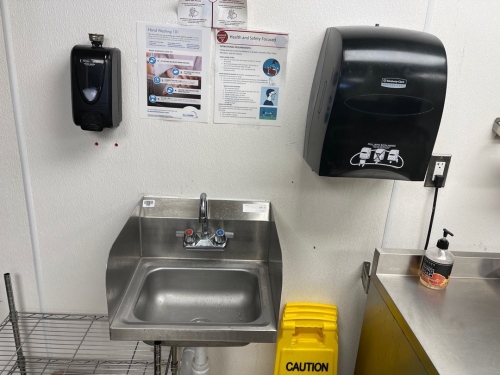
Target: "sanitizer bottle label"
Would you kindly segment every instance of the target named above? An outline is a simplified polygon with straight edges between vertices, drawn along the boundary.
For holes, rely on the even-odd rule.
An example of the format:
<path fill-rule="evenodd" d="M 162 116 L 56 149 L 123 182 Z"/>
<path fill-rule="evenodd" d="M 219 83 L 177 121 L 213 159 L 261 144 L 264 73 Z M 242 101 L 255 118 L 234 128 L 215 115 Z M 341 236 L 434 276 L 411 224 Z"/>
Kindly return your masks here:
<path fill-rule="evenodd" d="M 424 281 L 428 283 L 437 287 L 443 287 L 448 284 L 450 275 L 452 270 L 453 264 L 443 264 L 433 261 L 425 256 L 423 260 L 420 277 Z"/>

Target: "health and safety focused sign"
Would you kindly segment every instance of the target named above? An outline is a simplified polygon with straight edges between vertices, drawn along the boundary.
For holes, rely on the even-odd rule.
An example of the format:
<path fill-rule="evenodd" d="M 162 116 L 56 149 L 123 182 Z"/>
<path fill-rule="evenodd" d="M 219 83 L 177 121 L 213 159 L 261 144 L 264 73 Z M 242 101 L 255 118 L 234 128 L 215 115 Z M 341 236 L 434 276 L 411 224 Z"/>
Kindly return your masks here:
<path fill-rule="evenodd" d="M 215 87 L 215 99 L 214 122 L 257 125 L 270 125 L 279 126 L 281 123 L 285 83 L 288 44 L 289 38 L 288 34 L 256 31 L 226 30 L 217 30 L 216 39 Z"/>

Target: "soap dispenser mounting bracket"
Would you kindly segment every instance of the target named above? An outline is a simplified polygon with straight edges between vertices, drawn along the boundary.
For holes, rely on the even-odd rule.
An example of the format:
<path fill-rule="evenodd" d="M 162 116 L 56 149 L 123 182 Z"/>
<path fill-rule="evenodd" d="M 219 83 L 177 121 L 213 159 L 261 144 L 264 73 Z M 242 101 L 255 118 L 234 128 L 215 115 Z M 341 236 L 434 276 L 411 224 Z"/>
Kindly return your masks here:
<path fill-rule="evenodd" d="M 102 47 L 104 36 L 103 34 L 95 34 L 89 33 L 89 39 L 92 44 L 92 47 L 97 48 L 98 48 Z"/>

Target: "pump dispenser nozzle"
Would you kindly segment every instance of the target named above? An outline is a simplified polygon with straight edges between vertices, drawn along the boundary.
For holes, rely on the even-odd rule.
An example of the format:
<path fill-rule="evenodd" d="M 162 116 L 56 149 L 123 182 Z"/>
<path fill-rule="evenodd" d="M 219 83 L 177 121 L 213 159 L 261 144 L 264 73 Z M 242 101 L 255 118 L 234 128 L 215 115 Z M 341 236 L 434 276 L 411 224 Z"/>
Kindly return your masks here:
<path fill-rule="evenodd" d="M 443 230 L 443 238 L 439 239 L 437 243 L 437 247 L 444 250 L 449 248 L 449 243 L 446 237 L 449 235 L 453 236 L 455 235 L 445 228 Z"/>
<path fill-rule="evenodd" d="M 454 236 L 454 234 L 450 232 L 450 231 L 445 228 L 443 230 L 443 236 L 446 237 L 448 235 Z"/>

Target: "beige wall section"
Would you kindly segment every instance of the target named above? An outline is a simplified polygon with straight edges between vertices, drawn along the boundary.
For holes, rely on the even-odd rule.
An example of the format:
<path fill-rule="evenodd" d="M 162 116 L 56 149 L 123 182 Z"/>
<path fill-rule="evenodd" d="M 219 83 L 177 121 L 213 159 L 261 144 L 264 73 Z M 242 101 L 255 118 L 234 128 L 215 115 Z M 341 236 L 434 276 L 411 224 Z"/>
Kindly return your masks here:
<path fill-rule="evenodd" d="M 391 0 L 325 1 L 305 2 L 301 1 L 271 2 L 260 0 L 250 1 L 250 28 L 290 32 L 290 39 L 287 91 L 283 109 L 285 119 L 283 127 L 265 127 L 166 122 L 138 119 L 135 20 L 176 23 L 176 1 L 109 1 L 18 0 L 10 2 L 12 25 L 37 222 L 47 307 L 50 311 L 105 312 L 104 273 L 109 249 L 140 197 L 146 193 L 195 197 L 205 190 L 209 197 L 270 199 L 273 203 L 283 250 L 284 284 L 282 301 L 317 301 L 337 304 L 339 308 L 340 336 L 340 375 L 353 373 L 365 299 L 360 282 L 361 262 L 372 258 L 373 249 L 381 244 L 393 182 L 380 180 L 320 178 L 311 172 L 302 159 L 305 124 L 310 87 L 325 29 L 337 25 L 381 25 L 423 30 L 428 1 L 395 2 Z M 491 124 L 499 109 L 495 91 L 500 78 L 494 63 L 496 52 L 490 46 L 498 36 L 494 21 L 496 3 L 492 0 L 473 7 L 473 1 L 437 1 L 432 30 L 445 42 L 450 60 L 449 93 L 436 151 L 454 154 L 448 185 L 441 193 L 435 228 L 445 225 L 458 233 L 453 242 L 468 244 L 491 244 L 499 238 L 490 230 L 498 227 L 498 205 L 492 196 L 499 186 L 498 141 L 491 138 Z M 121 48 L 122 55 L 123 97 L 123 121 L 120 127 L 100 134 L 84 132 L 72 123 L 70 106 L 69 53 L 74 44 L 87 44 L 87 32 L 100 32 L 106 35 L 105 45 Z M 386 239 L 388 245 L 415 247 L 423 245 L 432 193 L 419 183 L 397 182 Z M 241 348 L 210 348 L 213 373 L 220 375 L 271 374 L 274 361 L 274 345 L 251 345 Z M 28 237 L 27 224 L 15 226 L 4 235 L 9 243 Z M 10 98 L 1 93 L 1 107 L 10 108 Z M 6 255 L 6 259 L 17 258 L 12 245 Z M 13 135 L 8 147 L 17 152 Z M 16 174 L 12 163 L 8 170 L 9 176 Z"/>
<path fill-rule="evenodd" d="M 500 199 L 500 137 L 495 138 L 492 129 L 494 119 L 500 116 L 500 71 L 497 63 L 500 59 L 500 32 L 496 15 L 500 12 L 500 2 L 492 0 L 479 2 L 472 0 L 438 0 L 436 4 L 430 31 L 441 39 L 446 48 L 448 57 L 448 84 L 445 108 L 439 133 L 434 150 L 434 154 L 452 154 L 452 159 L 446 187 L 439 192 L 433 230 L 429 246 L 435 246 L 444 226 L 456 235 L 450 241 L 450 250 L 500 251 Z M 433 189 L 423 187 L 418 183 L 397 182 L 391 209 L 392 215 L 386 236 L 386 247 L 418 248 L 424 246 L 432 207 Z"/>
<path fill-rule="evenodd" d="M 16 306 L 19 311 L 38 311 L 38 300 L 31 247 L 29 227 L 23 188 L 22 174 L 12 108 L 6 59 L 2 21 L 0 17 L 0 81 L 2 85 L 0 92 L 0 137 L 1 141 L 0 152 L 0 281 L 0 322 L 8 315 L 8 307 L 3 278 L 4 273 L 10 273 L 15 294 Z"/>

